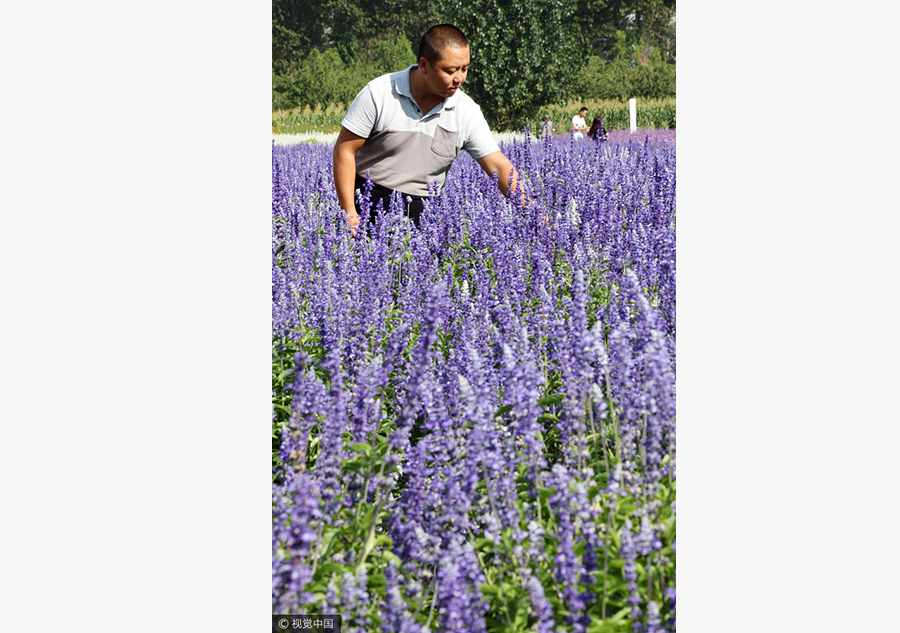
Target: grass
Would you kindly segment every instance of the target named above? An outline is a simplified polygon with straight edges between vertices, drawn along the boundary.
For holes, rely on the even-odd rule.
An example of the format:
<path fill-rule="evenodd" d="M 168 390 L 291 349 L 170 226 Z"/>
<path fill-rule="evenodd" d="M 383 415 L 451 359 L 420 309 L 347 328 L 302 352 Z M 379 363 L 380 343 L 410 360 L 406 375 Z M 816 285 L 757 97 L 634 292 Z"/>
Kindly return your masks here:
<path fill-rule="evenodd" d="M 280 110 L 273 112 L 272 117 L 273 134 L 329 134 L 339 132 L 343 117 L 349 104 L 338 103 L 330 104 L 326 109 L 318 108 L 312 109 L 308 106 L 301 108 L 295 108 L 288 110 Z"/>

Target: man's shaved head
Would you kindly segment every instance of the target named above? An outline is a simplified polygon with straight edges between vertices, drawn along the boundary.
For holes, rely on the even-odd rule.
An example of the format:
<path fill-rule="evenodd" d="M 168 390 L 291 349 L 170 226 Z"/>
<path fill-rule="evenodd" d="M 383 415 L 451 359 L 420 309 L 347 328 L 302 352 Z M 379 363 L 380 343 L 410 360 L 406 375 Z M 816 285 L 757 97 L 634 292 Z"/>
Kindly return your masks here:
<path fill-rule="evenodd" d="M 424 58 L 432 65 L 442 58 L 444 50 L 449 47 L 458 48 L 465 48 L 469 46 L 468 40 L 465 36 L 457 27 L 447 24 L 440 24 L 432 27 L 425 32 L 420 41 L 418 51 L 418 59 Z"/>

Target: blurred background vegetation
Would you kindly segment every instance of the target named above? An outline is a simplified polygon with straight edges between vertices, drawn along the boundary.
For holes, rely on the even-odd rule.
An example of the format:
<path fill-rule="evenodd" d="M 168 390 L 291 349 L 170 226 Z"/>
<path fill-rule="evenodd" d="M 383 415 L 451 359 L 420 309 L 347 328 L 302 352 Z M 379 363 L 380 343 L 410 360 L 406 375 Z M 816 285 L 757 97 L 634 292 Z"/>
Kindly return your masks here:
<path fill-rule="evenodd" d="M 529 126 L 533 135 L 537 136 L 542 115 L 548 115 L 553 123 L 553 133 L 557 136 L 568 134 L 571 127 L 571 119 L 581 106 L 588 107 L 588 124 L 596 115 L 605 118 L 604 127 L 609 130 L 628 129 L 631 123 L 628 101 L 585 99 L 562 104 L 550 104 L 539 109 L 535 115 L 522 121 L 522 127 Z M 326 134 L 339 132 L 342 120 L 350 103 L 331 103 L 326 108 L 306 106 L 274 111 L 272 117 L 273 132 L 284 134 L 313 133 Z M 676 128 L 675 117 L 675 98 L 641 99 L 637 101 L 637 128 Z"/>
<path fill-rule="evenodd" d="M 431 25 L 448 22 L 459 26 L 471 42 L 472 60 L 464 90 L 478 102 L 493 130 L 508 130 L 536 124 L 545 113 L 551 116 L 558 134 L 568 130 L 571 117 L 582 104 L 589 108 L 589 117 L 605 116 L 607 129 L 628 127 L 628 98 L 638 98 L 638 127 L 675 127 L 675 0 L 442 0 L 424 6 L 408 0 L 273 0 L 272 66 L 273 78 L 273 128 L 277 131 L 336 131 L 348 104 L 370 79 L 415 64 L 419 36 Z"/>

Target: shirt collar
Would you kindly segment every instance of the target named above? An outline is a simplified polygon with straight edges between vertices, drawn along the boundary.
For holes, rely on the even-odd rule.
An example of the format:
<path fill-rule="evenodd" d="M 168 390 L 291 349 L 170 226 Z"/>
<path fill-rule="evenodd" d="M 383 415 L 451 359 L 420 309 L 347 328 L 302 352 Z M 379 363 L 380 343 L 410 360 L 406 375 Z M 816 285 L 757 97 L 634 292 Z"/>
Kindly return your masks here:
<path fill-rule="evenodd" d="M 411 69 L 417 68 L 417 65 L 413 65 L 404 70 L 396 74 L 394 85 L 394 90 L 399 94 L 412 99 L 409 76 Z"/>
<path fill-rule="evenodd" d="M 399 72 L 394 82 L 394 88 L 397 93 L 406 97 L 415 103 L 411 93 L 410 80 L 410 71 L 419 67 L 417 64 L 409 67 L 405 70 Z M 453 108 L 456 106 L 461 90 L 457 90 L 451 97 L 445 98 L 442 104 L 442 108 Z"/>

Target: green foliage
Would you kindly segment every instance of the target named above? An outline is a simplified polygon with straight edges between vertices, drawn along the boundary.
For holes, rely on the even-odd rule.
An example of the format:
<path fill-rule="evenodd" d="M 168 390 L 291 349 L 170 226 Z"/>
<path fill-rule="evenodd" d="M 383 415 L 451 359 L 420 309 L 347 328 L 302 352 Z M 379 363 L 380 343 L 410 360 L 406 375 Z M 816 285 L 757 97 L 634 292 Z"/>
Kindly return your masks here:
<path fill-rule="evenodd" d="M 472 14 L 479 10 L 482 0 L 453 0 L 424 4 L 410 0 L 272 0 L 272 48 L 273 70 L 277 75 L 289 73 L 314 48 L 321 51 L 335 47 L 345 64 L 360 60 L 369 64 L 376 40 L 403 35 L 416 47 L 423 32 L 430 26 L 456 20 L 462 29 L 459 13 Z M 595 55 L 608 59 L 615 46 L 616 31 L 624 32 L 629 42 L 643 41 L 661 52 L 662 60 L 672 64 L 675 53 L 675 0 L 565 0 L 553 15 L 573 27 L 579 57 Z M 530 0 L 514 0 L 504 4 L 510 10 L 512 29 L 522 29 L 516 22 L 531 17 L 535 3 Z M 456 17 L 451 16 L 450 5 L 456 4 Z"/>
<path fill-rule="evenodd" d="M 591 57 L 580 78 L 578 94 L 590 99 L 604 99 L 627 100 L 631 98 L 644 98 L 657 99 L 675 96 L 675 66 L 654 58 L 645 65 L 620 59 L 608 63 L 598 57 Z"/>
<path fill-rule="evenodd" d="M 571 17 L 576 7 L 576 0 L 522 0 L 512 4 L 504 0 L 451 0 L 446 8 L 448 16 L 468 37 L 472 50 L 472 60 L 465 90 L 481 107 L 493 129 L 518 129 L 521 122 L 530 117 L 543 105 L 560 102 L 573 94 L 579 72 L 584 63 L 577 36 L 577 24 Z"/>
<path fill-rule="evenodd" d="M 436 3 L 424 6 L 412 0 L 272 0 L 272 39 L 273 71 L 279 75 L 291 73 L 313 48 L 322 52 L 331 48 L 336 49 L 344 63 L 351 64 L 358 61 L 368 64 L 379 40 L 401 35 L 416 46 L 422 33 L 430 26 L 444 21 Z"/>
<path fill-rule="evenodd" d="M 348 63 L 359 61 L 367 64 L 372 62 L 372 55 L 376 53 L 379 41 L 396 38 L 401 35 L 410 43 L 409 48 L 414 57 L 419 39 L 424 31 L 432 25 L 442 22 L 443 18 L 436 3 L 422 5 L 412 0 L 327 0 L 332 18 L 330 28 L 333 44 L 339 51 L 343 60 Z M 388 72 L 400 69 L 391 68 Z"/>
<path fill-rule="evenodd" d="M 327 10 L 326 3 L 319 0 L 272 0 L 272 50 L 273 72 L 277 75 L 283 75 L 294 71 L 299 60 L 306 56 L 312 48 L 321 49 L 325 44 Z"/>
<path fill-rule="evenodd" d="M 630 41 L 626 33 L 620 30 L 616 32 L 610 49 L 605 56 L 592 55 L 579 78 L 578 93 L 585 98 L 626 100 L 632 98 L 657 99 L 675 96 L 675 65 L 664 62 L 662 50 L 649 44 L 646 40 Z"/>
<path fill-rule="evenodd" d="M 288 110 L 279 110 L 273 113 L 272 127 L 274 133 L 290 134 L 307 133 L 333 133 L 339 131 L 345 111 L 343 104 L 330 105 L 326 110 L 313 109 L 308 106 L 304 108 L 295 108 Z"/>
<path fill-rule="evenodd" d="M 622 17 L 623 6 L 620 0 L 577 0 L 576 10 L 572 18 L 578 25 L 580 46 L 583 54 L 598 54 L 605 51 L 616 30 L 622 28 L 624 21 Z"/>
<path fill-rule="evenodd" d="M 493 130 L 517 130 L 553 104 L 565 104 L 573 98 L 618 100 L 675 97 L 675 0 L 452 0 L 424 5 L 406 0 L 273 0 L 273 112 L 300 107 L 317 108 L 339 103 L 346 107 L 365 83 L 378 76 L 415 63 L 419 37 L 430 25 L 449 21 L 460 27 L 472 43 L 472 64 L 464 90 L 478 102 Z M 654 120 L 671 120 L 674 128 L 674 116 L 653 116 Z M 571 114 L 561 127 L 568 130 Z"/>
<path fill-rule="evenodd" d="M 378 76 L 400 70 L 416 63 L 416 57 L 409 39 L 402 34 L 393 39 L 381 39 L 375 43 L 371 66 L 373 70 L 373 76 Z"/>
<path fill-rule="evenodd" d="M 347 101 L 348 92 L 345 79 L 346 69 L 335 49 L 329 49 L 322 54 L 314 48 L 298 69 L 289 75 L 275 78 L 273 82 L 273 103 L 277 100 L 279 108 L 292 107 L 300 105 Z M 310 103 L 309 99 L 314 95 L 318 102 Z"/>
<path fill-rule="evenodd" d="M 314 48 L 292 73 L 273 76 L 273 110 L 282 110 L 307 106 L 313 108 L 327 106 L 334 103 L 349 104 L 366 83 L 379 75 L 398 70 L 416 63 L 409 41 L 404 35 L 376 41 L 369 62 L 357 60 L 345 64 L 335 47 L 321 52 Z"/>
<path fill-rule="evenodd" d="M 624 30 L 629 42 L 639 42 L 660 52 L 662 61 L 674 63 L 675 51 L 675 0 L 632 0 L 628 3 L 629 11 L 623 15 L 634 15 L 633 19 L 620 23 L 619 29 Z"/>

